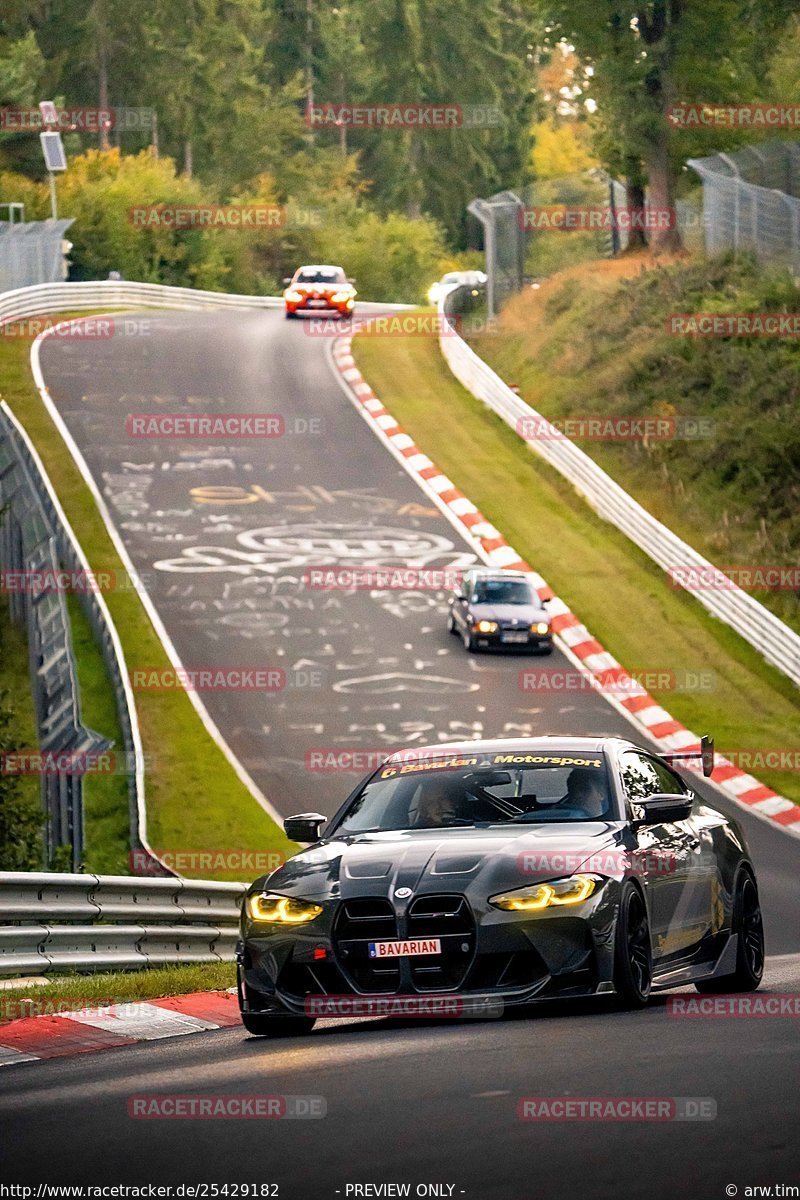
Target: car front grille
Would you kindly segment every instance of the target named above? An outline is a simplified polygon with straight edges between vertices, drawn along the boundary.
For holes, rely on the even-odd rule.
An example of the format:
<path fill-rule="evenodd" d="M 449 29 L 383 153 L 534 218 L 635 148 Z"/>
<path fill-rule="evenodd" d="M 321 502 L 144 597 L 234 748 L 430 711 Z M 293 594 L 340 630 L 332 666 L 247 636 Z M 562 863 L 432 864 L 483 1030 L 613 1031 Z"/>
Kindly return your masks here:
<path fill-rule="evenodd" d="M 474 955 L 476 934 L 473 915 L 464 897 L 459 895 L 423 895 L 413 900 L 405 917 L 399 916 L 387 899 L 363 898 L 345 901 L 340 908 L 334 924 L 333 937 L 339 967 L 351 980 L 356 990 L 371 993 L 404 991 L 433 992 L 455 990 L 462 983 Z M 369 958 L 369 942 L 398 939 L 440 938 L 441 954 L 404 958 L 403 960 Z"/>
<path fill-rule="evenodd" d="M 398 936 L 396 915 L 390 901 L 380 898 L 361 898 L 345 901 L 339 910 L 334 924 L 333 939 L 342 970 L 351 978 L 356 990 L 368 993 L 396 992 L 399 988 L 401 975 L 399 960 L 369 959 L 368 943 L 373 941 L 394 939 Z"/>
<path fill-rule="evenodd" d="M 395 911 L 388 899 L 374 898 L 346 900 L 338 912 L 335 924 L 334 935 L 339 941 L 362 940 L 370 941 L 391 939 L 397 937 L 397 927 Z"/>
<path fill-rule="evenodd" d="M 475 922 L 471 910 L 464 897 L 459 895 L 426 895 L 415 898 L 408 911 L 408 938 L 439 938 L 441 942 L 441 954 L 435 957 L 422 957 L 409 960 L 411 979 L 416 990 L 436 992 L 456 989 L 462 984 L 473 958 L 475 947 Z"/>

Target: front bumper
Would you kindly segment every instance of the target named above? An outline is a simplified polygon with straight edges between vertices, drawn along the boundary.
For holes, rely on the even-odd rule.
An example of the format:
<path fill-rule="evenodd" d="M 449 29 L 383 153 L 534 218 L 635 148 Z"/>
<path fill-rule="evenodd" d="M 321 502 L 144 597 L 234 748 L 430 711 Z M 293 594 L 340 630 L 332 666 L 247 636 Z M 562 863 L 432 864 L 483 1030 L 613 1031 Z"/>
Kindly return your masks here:
<path fill-rule="evenodd" d="M 553 641 L 551 632 L 544 635 L 525 630 L 501 629 L 494 633 L 486 634 L 474 631 L 472 635 L 476 645 L 481 648 L 490 648 L 506 650 L 548 650 L 552 648 Z M 514 636 L 514 640 L 507 640 L 510 635 Z"/>
<path fill-rule="evenodd" d="M 241 999 L 246 1012 L 286 1011 L 307 1016 L 311 997 L 393 997 L 424 996 L 492 997 L 510 1006 L 592 995 L 613 991 L 613 951 L 616 911 L 611 882 L 569 914 L 559 911 L 534 914 L 509 913 L 488 907 L 476 914 L 460 896 L 462 918 L 454 933 L 428 927 L 418 936 L 439 936 L 443 952 L 434 958 L 369 959 L 366 947 L 371 935 L 379 940 L 395 935 L 371 933 L 362 938 L 342 936 L 341 912 L 347 901 L 326 906 L 326 911 L 301 932 L 248 927 L 237 951 L 242 986 Z M 400 925 L 399 934 L 408 937 L 408 925 Z"/>
<path fill-rule="evenodd" d="M 291 314 L 306 313 L 313 315 L 322 315 L 337 314 L 341 316 L 347 316 L 352 314 L 354 310 L 354 305 L 349 306 L 345 303 L 336 304 L 329 300 L 325 300 L 319 303 L 313 303 L 307 299 L 301 302 L 293 302 L 285 301 L 286 312 Z"/>

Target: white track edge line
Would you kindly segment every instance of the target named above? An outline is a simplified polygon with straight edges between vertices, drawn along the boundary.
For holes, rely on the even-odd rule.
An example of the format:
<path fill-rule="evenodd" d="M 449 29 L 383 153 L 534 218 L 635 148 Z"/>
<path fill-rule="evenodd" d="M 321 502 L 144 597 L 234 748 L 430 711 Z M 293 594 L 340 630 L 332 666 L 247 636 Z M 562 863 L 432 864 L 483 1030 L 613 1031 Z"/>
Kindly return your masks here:
<path fill-rule="evenodd" d="M 48 412 L 96 503 L 109 535 L 120 558 L 132 579 L 137 577 L 136 569 L 116 528 L 107 505 L 78 446 L 52 400 L 45 382 L 39 355 L 40 346 L 44 339 L 69 322 L 63 322 L 37 337 L 31 348 L 31 364 L 35 382 Z M 283 819 L 258 786 L 230 747 L 196 691 L 187 689 L 185 693 L 196 711 L 206 731 L 221 751 L 241 782 L 246 786 L 259 805 L 282 830 Z M 147 590 L 138 591 L 141 602 L 174 668 L 178 671 L 184 671 L 180 657 Z"/>

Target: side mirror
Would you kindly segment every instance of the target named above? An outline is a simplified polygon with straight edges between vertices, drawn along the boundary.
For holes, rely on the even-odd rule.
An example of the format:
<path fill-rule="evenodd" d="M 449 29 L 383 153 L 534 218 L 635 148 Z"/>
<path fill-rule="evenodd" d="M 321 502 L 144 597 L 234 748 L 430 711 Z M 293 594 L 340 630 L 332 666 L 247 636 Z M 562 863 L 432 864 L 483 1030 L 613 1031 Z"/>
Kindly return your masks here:
<path fill-rule="evenodd" d="M 285 277 L 282 281 L 283 285 L 289 285 L 291 282 L 291 278 L 289 277 Z"/>
<path fill-rule="evenodd" d="M 347 277 L 347 282 L 348 282 L 353 285 L 355 285 L 357 280 L 353 277 Z"/>
<path fill-rule="evenodd" d="M 643 814 L 641 819 L 636 823 L 642 825 L 650 825 L 680 821 L 690 817 L 694 795 L 681 793 L 677 794 L 664 794 L 654 794 L 636 802 Z"/>
<path fill-rule="evenodd" d="M 329 819 L 323 815 L 318 813 L 304 813 L 284 818 L 284 831 L 289 839 L 303 843 L 311 843 L 319 840 L 319 830 Z"/>

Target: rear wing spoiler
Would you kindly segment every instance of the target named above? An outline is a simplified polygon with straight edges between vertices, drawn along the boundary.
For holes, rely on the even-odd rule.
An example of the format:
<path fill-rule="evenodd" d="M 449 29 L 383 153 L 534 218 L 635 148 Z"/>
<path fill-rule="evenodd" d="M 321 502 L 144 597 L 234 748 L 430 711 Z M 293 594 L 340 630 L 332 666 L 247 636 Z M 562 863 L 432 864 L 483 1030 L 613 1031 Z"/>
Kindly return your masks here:
<path fill-rule="evenodd" d="M 665 752 L 660 755 L 669 765 L 679 765 L 682 761 L 695 767 L 701 766 L 704 777 L 710 777 L 714 771 L 715 759 L 714 738 L 704 734 L 700 742 L 700 751 L 676 752 Z"/>

